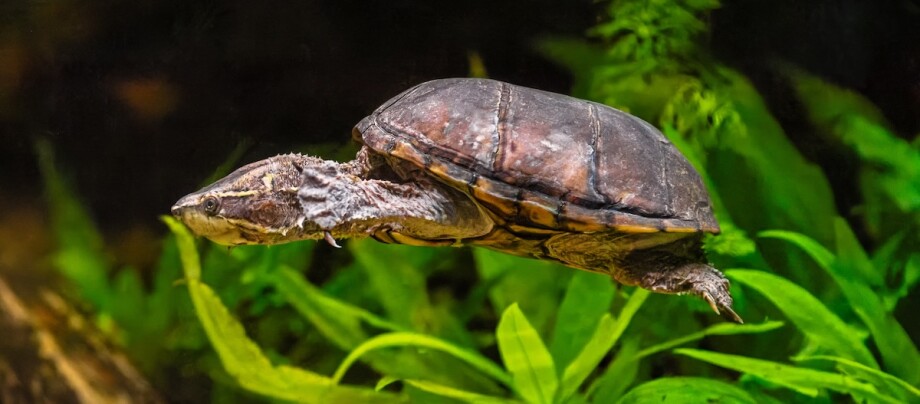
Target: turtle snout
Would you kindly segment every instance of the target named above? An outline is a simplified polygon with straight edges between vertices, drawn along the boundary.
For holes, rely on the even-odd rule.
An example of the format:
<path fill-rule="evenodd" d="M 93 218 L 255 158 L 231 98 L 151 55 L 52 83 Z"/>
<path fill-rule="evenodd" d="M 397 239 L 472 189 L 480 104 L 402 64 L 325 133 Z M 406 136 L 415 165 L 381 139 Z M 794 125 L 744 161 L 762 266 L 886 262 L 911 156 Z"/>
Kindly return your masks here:
<path fill-rule="evenodd" d="M 185 215 L 189 214 L 190 210 L 194 210 L 198 198 L 194 194 L 190 194 L 183 197 L 176 201 L 172 207 L 171 207 L 170 211 L 173 216 L 181 221 L 183 221 Z"/>

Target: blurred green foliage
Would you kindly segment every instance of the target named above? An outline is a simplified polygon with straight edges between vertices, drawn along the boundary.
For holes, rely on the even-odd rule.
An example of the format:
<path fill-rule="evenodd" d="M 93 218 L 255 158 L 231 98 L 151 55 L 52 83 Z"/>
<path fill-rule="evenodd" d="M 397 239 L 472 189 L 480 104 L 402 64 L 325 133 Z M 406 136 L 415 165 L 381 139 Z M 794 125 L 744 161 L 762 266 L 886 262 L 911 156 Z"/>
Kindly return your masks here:
<path fill-rule="evenodd" d="M 737 310 L 750 324 L 724 324 L 700 301 L 616 286 L 603 276 L 485 250 L 445 249 L 382 245 L 370 240 L 350 240 L 347 251 L 333 256 L 338 263 L 330 275 L 314 273 L 328 263 L 312 261 L 321 248 L 310 242 L 271 247 L 225 248 L 195 240 L 174 219 L 163 218 L 173 232 L 164 240 L 162 257 L 150 280 L 142 280 L 134 268 L 113 268 L 99 234 L 53 165 L 50 146 L 40 142 L 38 148 L 59 247 L 54 262 L 76 293 L 94 309 L 99 325 L 127 350 L 156 383 L 178 369 L 186 377 L 210 376 L 214 401 L 275 400 L 321 402 L 525 402 L 553 403 L 668 402 L 833 402 L 845 397 L 858 402 L 920 402 L 920 352 L 893 313 L 900 301 L 915 291 L 920 275 L 917 228 L 920 220 L 920 150 L 892 133 L 878 110 L 857 94 L 834 86 L 793 67 L 777 64 L 794 88 L 816 130 L 858 157 L 862 206 L 847 222 L 835 208 L 832 188 L 820 169 L 798 153 L 753 86 L 742 75 L 708 56 L 706 12 L 720 5 L 714 0 L 611 1 L 606 18 L 583 39 L 546 39 L 537 45 L 542 53 L 573 71 L 576 95 L 615 106 L 657 124 L 700 171 L 713 197 L 723 232 L 705 241 L 710 259 L 732 279 Z M 850 224 L 865 226 L 869 240 L 858 241 Z"/>

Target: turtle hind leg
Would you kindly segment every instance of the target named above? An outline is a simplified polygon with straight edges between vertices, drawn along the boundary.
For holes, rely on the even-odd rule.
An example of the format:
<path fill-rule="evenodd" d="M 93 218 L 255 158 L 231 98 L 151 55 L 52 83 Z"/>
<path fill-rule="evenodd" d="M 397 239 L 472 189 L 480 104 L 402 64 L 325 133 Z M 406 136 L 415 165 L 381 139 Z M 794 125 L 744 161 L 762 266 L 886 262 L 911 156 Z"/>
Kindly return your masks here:
<path fill-rule="evenodd" d="M 657 293 L 672 294 L 692 294 L 705 300 L 716 313 L 731 321 L 742 323 L 744 322 L 732 308 L 733 300 L 729 292 L 730 283 L 719 270 L 695 258 L 684 258 L 658 248 L 653 249 L 634 251 L 625 258 L 613 273 L 614 279 L 621 283 L 638 286 Z"/>
<path fill-rule="evenodd" d="M 739 323 L 744 322 L 732 308 L 733 300 L 729 292 L 730 283 L 721 272 L 709 265 L 700 263 L 691 263 L 667 271 L 664 277 L 660 277 L 657 283 L 650 284 L 647 288 L 653 291 L 661 293 L 688 293 L 699 297 L 705 300 L 714 312 L 729 320 Z"/>

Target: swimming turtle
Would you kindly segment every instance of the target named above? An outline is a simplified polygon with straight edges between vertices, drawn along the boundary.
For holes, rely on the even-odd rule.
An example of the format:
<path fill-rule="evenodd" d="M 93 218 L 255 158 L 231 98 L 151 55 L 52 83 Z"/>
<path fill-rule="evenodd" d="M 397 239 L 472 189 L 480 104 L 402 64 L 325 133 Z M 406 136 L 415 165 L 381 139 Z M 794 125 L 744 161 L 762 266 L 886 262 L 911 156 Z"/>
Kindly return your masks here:
<path fill-rule="evenodd" d="M 704 233 L 719 233 L 707 192 L 696 170 L 656 128 L 640 119 L 602 104 L 492 80 L 456 78 L 423 82 L 389 100 L 355 126 L 352 137 L 363 145 L 354 160 L 343 164 L 298 154 L 281 155 L 246 165 L 213 184 L 178 200 L 171 212 L 198 235 L 226 245 L 273 244 L 321 237 L 334 246 L 337 238 L 370 236 L 382 242 L 430 246 L 476 245 L 517 255 L 559 262 L 570 267 L 608 274 L 621 284 L 636 285 L 658 293 L 693 294 L 705 299 L 715 312 L 739 323 L 742 319 L 733 311 L 728 279 L 707 263 L 701 248 Z"/>

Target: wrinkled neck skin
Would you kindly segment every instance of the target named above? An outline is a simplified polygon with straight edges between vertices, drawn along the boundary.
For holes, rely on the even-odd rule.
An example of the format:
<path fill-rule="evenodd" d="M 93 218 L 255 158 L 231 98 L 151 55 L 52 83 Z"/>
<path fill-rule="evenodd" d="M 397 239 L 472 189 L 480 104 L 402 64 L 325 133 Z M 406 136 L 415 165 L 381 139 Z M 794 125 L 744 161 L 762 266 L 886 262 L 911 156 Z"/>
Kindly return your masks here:
<path fill-rule="evenodd" d="M 383 160 L 362 149 L 355 160 L 343 164 L 295 154 L 277 156 L 245 166 L 203 189 L 180 199 L 172 209 L 173 213 L 196 234 L 226 245 L 261 244 L 277 244 L 300 240 L 324 238 L 334 245 L 334 238 L 366 237 L 386 234 L 385 239 L 392 239 L 391 234 L 419 240 L 456 240 L 484 234 L 491 229 L 492 223 L 468 197 L 417 172 L 411 174 L 394 172 Z"/>
<path fill-rule="evenodd" d="M 429 240 L 461 239 L 485 234 L 492 226 L 491 222 L 468 197 L 417 172 L 410 178 L 397 182 L 399 175 L 381 162 L 373 163 L 367 154 L 361 152 L 355 161 L 339 165 L 327 165 L 320 167 L 304 167 L 302 184 L 298 193 L 304 214 L 304 223 L 313 225 L 337 238 L 362 237 L 384 233 L 394 233 L 415 239 Z M 307 237 L 317 237 L 311 232 L 304 232 Z"/>

